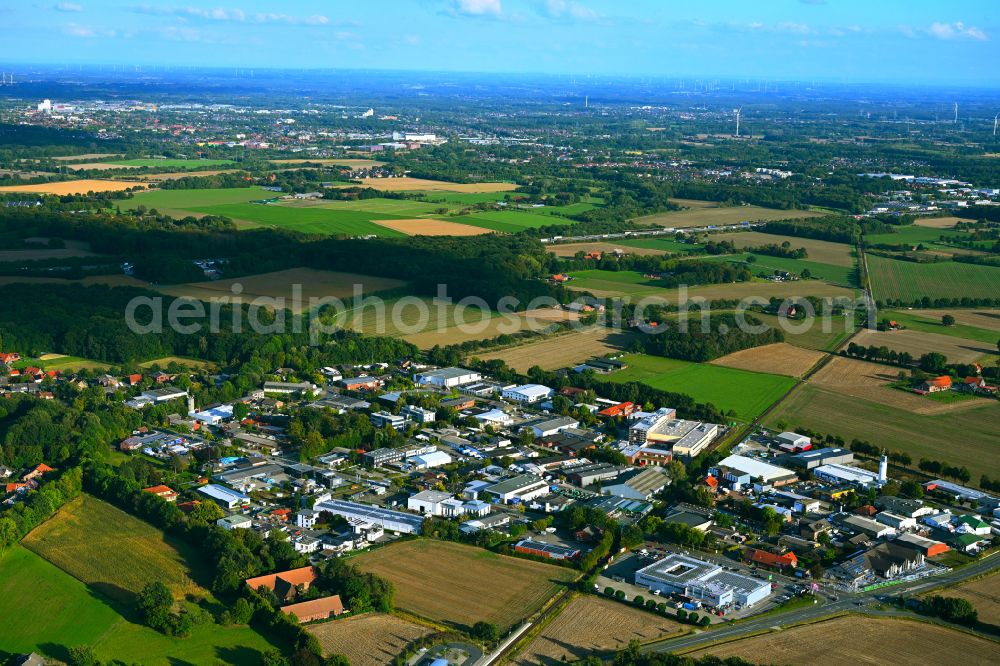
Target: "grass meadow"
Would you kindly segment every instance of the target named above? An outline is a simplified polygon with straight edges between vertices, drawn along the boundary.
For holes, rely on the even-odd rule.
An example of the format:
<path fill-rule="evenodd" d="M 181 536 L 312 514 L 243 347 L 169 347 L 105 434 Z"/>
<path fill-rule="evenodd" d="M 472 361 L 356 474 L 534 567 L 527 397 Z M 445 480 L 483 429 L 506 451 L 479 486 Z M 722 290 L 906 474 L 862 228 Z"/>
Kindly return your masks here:
<path fill-rule="evenodd" d="M 748 421 L 758 416 L 794 386 L 795 380 L 790 377 L 691 362 L 642 354 L 625 356 L 624 360 L 630 367 L 609 376 L 611 382 L 639 382 L 661 390 L 688 394 L 698 402 L 711 403 L 725 411 L 733 410 L 738 419 Z"/>
<path fill-rule="evenodd" d="M 974 298 L 993 298 L 1000 293 L 1000 267 L 984 266 L 946 261 L 937 263 L 917 263 L 869 255 L 868 263 L 874 296 L 878 301 L 895 300 L 910 302 L 926 296 L 932 299 L 969 297 Z"/>

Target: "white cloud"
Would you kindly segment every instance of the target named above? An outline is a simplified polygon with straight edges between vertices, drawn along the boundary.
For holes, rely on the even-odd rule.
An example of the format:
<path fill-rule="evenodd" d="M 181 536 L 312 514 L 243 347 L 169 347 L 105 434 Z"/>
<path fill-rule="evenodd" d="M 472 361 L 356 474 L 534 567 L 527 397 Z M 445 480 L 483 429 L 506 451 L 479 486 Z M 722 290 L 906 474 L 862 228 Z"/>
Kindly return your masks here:
<path fill-rule="evenodd" d="M 132 6 L 131 11 L 137 13 L 161 16 L 173 16 L 183 19 L 198 19 L 208 21 L 261 24 L 273 24 L 319 26 L 328 25 L 332 22 L 327 16 L 321 15 L 295 16 L 282 13 L 262 12 L 248 13 L 240 9 L 233 9 L 220 7 L 212 8 L 188 7 L 166 7 L 147 5 Z"/>
<path fill-rule="evenodd" d="M 451 0 L 452 10 L 457 13 L 472 16 L 488 16 L 486 15 L 500 16 L 503 10 L 501 0 Z"/>
<path fill-rule="evenodd" d="M 54 5 L 53 7 L 56 11 L 68 13 L 75 13 L 82 12 L 84 9 L 82 5 L 74 3 L 66 2 L 61 2 Z"/>
<path fill-rule="evenodd" d="M 969 39 L 977 41 L 987 41 L 988 37 L 986 33 L 978 27 L 965 25 L 962 21 L 951 23 L 947 23 L 935 22 L 927 29 L 927 33 L 933 37 L 944 40 Z"/>
<path fill-rule="evenodd" d="M 111 38 L 119 36 L 118 31 L 111 29 L 101 28 L 75 23 L 67 23 L 63 28 L 63 32 L 67 35 L 83 39 L 90 39 L 99 37 L 106 38 Z"/>
<path fill-rule="evenodd" d="M 568 18 L 586 21 L 600 19 L 600 14 L 594 10 L 579 3 L 568 0 L 545 0 L 541 7 L 543 13 L 551 18 Z"/>

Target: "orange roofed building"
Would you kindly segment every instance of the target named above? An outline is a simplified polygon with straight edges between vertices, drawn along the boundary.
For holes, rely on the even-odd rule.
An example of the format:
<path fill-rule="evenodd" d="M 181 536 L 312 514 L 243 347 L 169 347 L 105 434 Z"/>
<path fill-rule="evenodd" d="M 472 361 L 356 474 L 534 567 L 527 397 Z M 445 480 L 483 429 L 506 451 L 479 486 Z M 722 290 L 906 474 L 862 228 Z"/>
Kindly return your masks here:
<path fill-rule="evenodd" d="M 282 612 L 291 614 L 301 623 L 327 619 L 347 612 L 338 594 L 333 596 L 320 598 L 282 607 Z"/>
<path fill-rule="evenodd" d="M 304 591 L 316 580 L 316 573 L 312 565 L 296 569 L 255 577 L 244 581 L 251 589 L 256 590 L 263 586 L 274 592 L 280 601 L 287 601 L 295 597 L 300 585 Z"/>
<path fill-rule="evenodd" d="M 611 406 L 598 412 L 599 416 L 609 417 L 628 416 L 635 412 L 638 408 L 633 402 L 624 402 L 619 404 Z"/>
<path fill-rule="evenodd" d="M 145 492 L 154 494 L 168 502 L 176 502 L 179 494 L 168 486 L 162 484 L 142 489 Z"/>
<path fill-rule="evenodd" d="M 945 375 L 926 380 L 919 388 L 917 392 L 930 393 L 951 390 L 952 386 L 952 377 Z"/>
<path fill-rule="evenodd" d="M 797 557 L 794 552 L 788 552 L 782 555 L 777 555 L 767 551 L 756 549 L 750 549 L 747 560 L 763 566 L 781 569 L 788 568 L 794 568 L 798 566 L 798 562 Z"/>

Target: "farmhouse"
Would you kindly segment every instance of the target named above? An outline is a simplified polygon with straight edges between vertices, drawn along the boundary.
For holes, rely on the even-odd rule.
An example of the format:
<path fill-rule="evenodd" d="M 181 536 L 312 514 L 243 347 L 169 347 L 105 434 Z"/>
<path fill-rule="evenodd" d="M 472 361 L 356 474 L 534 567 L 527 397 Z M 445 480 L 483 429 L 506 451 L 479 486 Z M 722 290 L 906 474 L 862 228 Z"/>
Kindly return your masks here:
<path fill-rule="evenodd" d="M 470 370 L 454 367 L 449 367 L 418 373 L 414 375 L 414 382 L 418 385 L 425 385 L 443 388 L 451 388 L 480 381 L 483 377 L 480 373 Z"/>
<path fill-rule="evenodd" d="M 278 599 L 283 602 L 295 598 L 300 591 L 305 592 L 317 578 L 315 570 L 312 566 L 307 566 L 296 569 L 250 578 L 245 581 L 246 585 L 251 589 L 256 591 L 263 587 L 273 591 Z"/>
<path fill-rule="evenodd" d="M 178 493 L 169 487 L 163 484 L 146 488 L 142 491 L 154 494 L 168 502 L 176 502 L 178 497 Z"/>
<path fill-rule="evenodd" d="M 917 391 L 923 393 L 932 393 L 951 390 L 952 388 L 952 380 L 950 376 L 944 375 L 928 379 L 918 387 Z"/>
<path fill-rule="evenodd" d="M 554 395 L 553 389 L 537 384 L 526 384 L 508 388 L 503 390 L 502 395 L 504 399 L 522 403 L 533 403 L 550 398 Z"/>
<path fill-rule="evenodd" d="M 548 493 L 549 487 L 546 481 L 536 476 L 523 474 L 486 487 L 484 492 L 495 497 L 504 503 L 513 504 L 525 503 Z"/>
<path fill-rule="evenodd" d="M 281 611 L 295 616 L 299 623 L 305 623 L 335 617 L 347 612 L 339 595 L 328 596 L 282 607 Z"/>
<path fill-rule="evenodd" d="M 520 540 L 513 549 L 517 552 L 553 560 L 572 560 L 577 558 L 581 554 L 579 549 L 546 543 L 528 539 Z"/>
<path fill-rule="evenodd" d="M 772 589 L 768 582 L 725 571 L 721 566 L 685 555 L 673 553 L 666 557 L 637 571 L 634 584 L 667 594 L 679 594 L 697 599 L 711 606 L 725 607 L 735 604 L 746 607 L 751 606 L 767 597 Z"/>
<path fill-rule="evenodd" d="M 349 520 L 358 519 L 381 527 L 385 530 L 405 534 L 421 534 L 424 517 L 411 514 L 344 500 L 331 499 L 315 504 L 314 509 L 318 511 L 324 511 L 341 516 Z"/>

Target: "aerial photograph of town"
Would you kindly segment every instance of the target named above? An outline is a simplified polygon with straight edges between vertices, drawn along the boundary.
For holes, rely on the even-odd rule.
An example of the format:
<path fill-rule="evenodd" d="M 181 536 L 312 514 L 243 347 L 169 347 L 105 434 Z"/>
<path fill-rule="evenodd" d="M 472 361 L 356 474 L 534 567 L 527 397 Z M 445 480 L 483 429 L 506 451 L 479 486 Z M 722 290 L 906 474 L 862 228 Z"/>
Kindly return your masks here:
<path fill-rule="evenodd" d="M 0 523 L 0 666 L 780 666 L 983 665 L 1000 663 L 1000 23 L 996 0 L 626 0 L 160 0 L 0 0 Z"/>

